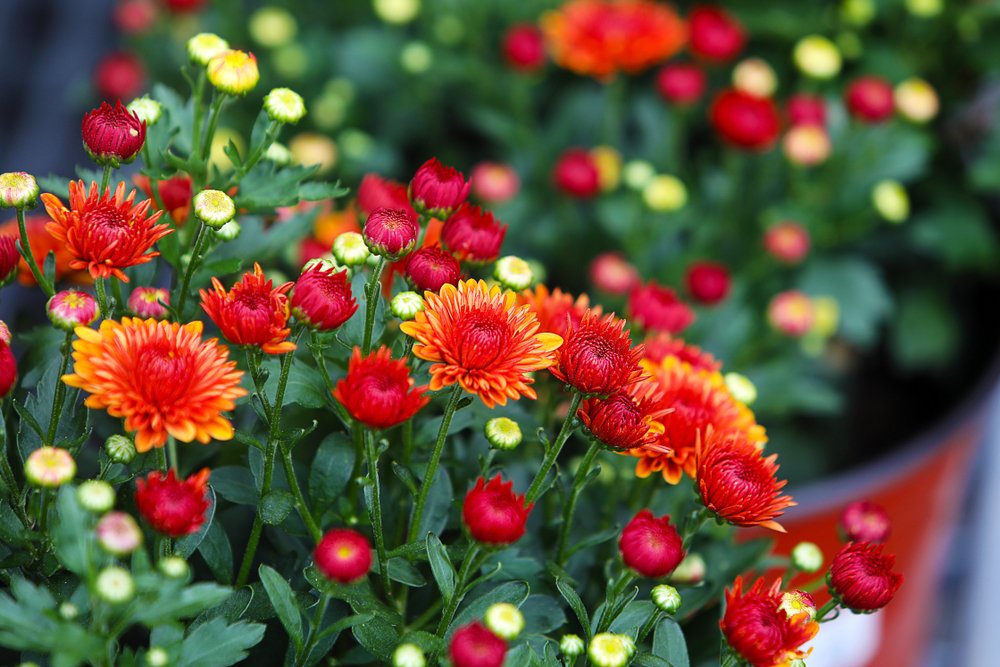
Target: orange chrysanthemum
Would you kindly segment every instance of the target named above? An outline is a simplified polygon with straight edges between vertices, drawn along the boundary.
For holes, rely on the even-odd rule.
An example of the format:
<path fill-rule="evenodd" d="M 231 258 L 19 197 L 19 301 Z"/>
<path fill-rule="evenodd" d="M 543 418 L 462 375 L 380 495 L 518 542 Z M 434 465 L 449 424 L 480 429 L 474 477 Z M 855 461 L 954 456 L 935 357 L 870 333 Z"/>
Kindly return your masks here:
<path fill-rule="evenodd" d="M 134 206 L 135 189 L 125 196 L 125 182 L 118 183 L 113 196 L 109 189 L 100 194 L 97 183 L 92 183 L 88 194 L 83 181 L 69 182 L 69 209 L 55 196 L 48 193 L 40 195 L 46 210 L 52 220 L 45 228 L 53 238 L 64 243 L 72 258 L 69 264 L 70 268 L 88 271 L 93 278 L 107 278 L 113 276 L 124 282 L 129 281 L 122 269 L 148 262 L 160 253 L 150 250 L 158 240 L 175 231 L 165 224 L 156 224 L 163 213 L 159 211 L 147 216 L 152 202 L 145 200 Z"/>
<path fill-rule="evenodd" d="M 541 19 L 541 26 L 554 61 L 559 65 L 576 73 L 601 79 L 608 79 L 620 71 L 635 74 L 665 60 L 678 52 L 687 41 L 687 26 L 671 7 L 651 0 L 571 0 L 557 10 L 546 13 Z"/>
<path fill-rule="evenodd" d="M 601 316 L 602 310 L 600 305 L 589 308 L 589 298 L 586 294 L 582 294 L 575 299 L 571 295 L 557 288 L 551 291 L 544 284 L 538 284 L 535 288 L 522 291 L 518 296 L 518 305 L 528 305 L 534 313 L 539 323 L 540 331 L 554 333 L 562 337 L 566 336 L 570 328 L 578 326 L 587 312 L 591 312 L 595 316 Z"/>
<path fill-rule="evenodd" d="M 125 317 L 121 321 L 105 320 L 97 331 L 83 326 L 74 330 L 79 339 L 73 342 L 74 373 L 61 377 L 66 384 L 89 393 L 84 405 L 94 409 L 106 409 L 110 416 L 124 418 L 126 430 L 134 432 L 137 451 L 143 452 L 165 445 L 168 434 L 183 442 L 197 441 L 207 444 L 211 439 L 228 440 L 233 437 L 233 427 L 221 413 L 235 408 L 234 399 L 247 394 L 239 384 L 243 374 L 228 357 L 228 350 L 214 339 L 202 341 L 202 323 L 197 321 L 182 325 L 153 319 L 142 320 Z"/>
<path fill-rule="evenodd" d="M 272 288 L 272 281 L 265 277 L 259 264 L 255 263 L 253 272 L 245 273 L 228 293 L 217 278 L 212 278 L 213 291 L 200 290 L 202 308 L 219 328 L 224 338 L 235 345 L 260 347 L 263 352 L 270 354 L 283 354 L 297 349 L 295 343 L 287 340 L 290 333 L 287 323 L 289 316 L 289 301 L 287 293 L 295 283 L 288 282 L 276 288 Z"/>
<path fill-rule="evenodd" d="M 479 396 L 487 408 L 505 404 L 508 398 L 515 400 L 524 395 L 533 399 L 537 397 L 531 386 L 534 380 L 525 374 L 549 367 L 555 362 L 555 352 L 562 343 L 562 337 L 552 333 L 540 333 L 538 320 L 527 306 L 516 306 L 516 296 L 511 292 L 504 292 L 497 286 L 490 288 L 484 281 L 468 280 L 457 285 L 444 285 L 439 293 L 425 292 L 426 310 L 417 314 L 415 320 L 401 324 L 401 331 L 417 340 L 412 350 L 416 357 L 436 363 L 430 367 L 431 378 L 430 387 L 434 391 L 458 382 L 465 391 Z"/>
<path fill-rule="evenodd" d="M 661 419 L 665 430 L 656 443 L 632 450 L 631 454 L 639 458 L 635 474 L 644 478 L 655 472 L 661 472 L 667 483 L 676 484 L 685 473 L 691 477 L 695 477 L 696 459 L 695 454 L 698 438 L 703 436 L 709 427 L 720 433 L 741 432 L 760 448 L 766 440 L 764 428 L 757 424 L 753 412 L 730 394 L 720 374 L 696 370 L 676 357 L 668 355 L 658 367 L 644 361 L 643 366 L 650 372 L 662 393 L 662 407 L 673 409 Z"/>
<path fill-rule="evenodd" d="M 753 667 L 785 667 L 791 660 L 807 658 L 811 650 L 801 650 L 802 645 L 812 639 L 819 630 L 819 625 L 808 612 L 790 615 L 782 605 L 781 583 L 780 578 L 767 587 L 763 579 L 759 579 L 744 592 L 742 577 L 737 576 L 731 589 L 725 590 L 726 608 L 720 626 L 728 644 L 744 661 Z"/>
<path fill-rule="evenodd" d="M 789 495 L 780 495 L 788 480 L 777 480 L 776 454 L 765 457 L 757 444 L 749 441 L 743 432 L 716 433 L 710 426 L 696 445 L 696 485 L 703 504 L 720 518 L 740 527 L 759 526 L 780 532 L 786 532 L 776 521 L 788 507 L 797 505 Z"/>

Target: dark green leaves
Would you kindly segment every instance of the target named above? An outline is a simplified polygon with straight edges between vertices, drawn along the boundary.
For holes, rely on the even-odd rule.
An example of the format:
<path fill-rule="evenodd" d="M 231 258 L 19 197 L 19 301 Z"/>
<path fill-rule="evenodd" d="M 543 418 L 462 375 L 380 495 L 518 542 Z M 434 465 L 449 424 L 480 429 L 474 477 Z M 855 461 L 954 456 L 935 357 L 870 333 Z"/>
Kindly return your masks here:
<path fill-rule="evenodd" d="M 301 651 L 303 638 L 302 620 L 293 591 L 285 578 L 272 568 L 266 565 L 260 565 L 259 573 L 263 586 L 280 621 L 289 635 L 297 650 Z"/>

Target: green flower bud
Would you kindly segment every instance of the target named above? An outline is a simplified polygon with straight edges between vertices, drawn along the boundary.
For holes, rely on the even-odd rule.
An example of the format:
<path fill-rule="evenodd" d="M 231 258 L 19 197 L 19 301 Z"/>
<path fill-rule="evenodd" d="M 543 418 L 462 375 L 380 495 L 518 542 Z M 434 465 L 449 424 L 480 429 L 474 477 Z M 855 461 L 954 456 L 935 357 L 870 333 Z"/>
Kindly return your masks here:
<path fill-rule="evenodd" d="M 147 126 L 152 126 L 157 122 L 162 113 L 162 107 L 159 102 L 147 96 L 143 96 L 133 100 L 127 105 L 127 109 L 138 117 L 142 121 L 146 122 Z"/>
<path fill-rule="evenodd" d="M 393 653 L 392 663 L 393 667 L 425 667 L 426 663 L 426 659 L 424 653 L 421 648 L 411 643 L 405 643 L 399 645 Z"/>
<path fill-rule="evenodd" d="M 897 181 L 888 179 L 879 182 L 872 191 L 872 202 L 877 212 L 886 220 L 893 223 L 903 223 L 909 216 L 910 210 L 908 194 L 904 186 Z"/>
<path fill-rule="evenodd" d="M 507 256 L 497 260 L 494 267 L 494 277 L 505 287 L 515 292 L 519 292 L 530 287 L 534 278 L 530 264 L 519 257 L 513 256 Z"/>
<path fill-rule="evenodd" d="M 306 115 L 306 109 L 303 98 L 299 94 L 288 88 L 274 88 L 264 98 L 263 108 L 272 120 L 286 124 L 295 124 Z"/>
<path fill-rule="evenodd" d="M 503 639 L 510 641 L 516 639 L 524 629 L 525 619 L 519 608 L 509 603 L 497 603 L 490 606 L 485 613 L 485 625 L 495 634 Z"/>
<path fill-rule="evenodd" d="M 131 600 L 135 592 L 134 580 L 129 572 L 121 567 L 111 566 L 102 570 L 96 579 L 95 586 L 98 596 L 110 604 L 120 604 Z"/>
<path fill-rule="evenodd" d="M 79 616 L 79 610 L 77 606 L 70 602 L 63 602 L 59 607 L 58 612 L 61 618 L 71 621 L 75 619 Z"/>
<path fill-rule="evenodd" d="M 236 211 L 235 204 L 231 197 L 222 191 L 208 189 L 200 192 L 193 197 L 194 209 L 196 217 L 209 227 L 217 230 L 234 218 Z"/>
<path fill-rule="evenodd" d="M 585 648 L 585 644 L 581 638 L 574 634 L 565 634 L 560 641 L 560 651 L 564 656 L 572 658 L 576 657 L 582 654 Z"/>
<path fill-rule="evenodd" d="M 655 169 L 651 163 L 641 160 L 633 160 L 626 163 L 623 167 L 623 180 L 628 187 L 634 190 L 643 190 L 656 175 Z"/>
<path fill-rule="evenodd" d="M 418 41 L 413 41 L 404 46 L 400 54 L 400 61 L 404 70 L 411 74 L 421 74 L 429 70 L 433 63 L 433 53 L 426 43 Z"/>
<path fill-rule="evenodd" d="M 89 480 L 82 483 L 77 490 L 77 498 L 79 503 L 85 509 L 96 514 L 100 514 L 108 511 L 113 508 L 115 501 L 115 493 L 113 487 L 108 482 L 101 480 Z"/>
<path fill-rule="evenodd" d="M 808 573 L 813 573 L 817 572 L 822 568 L 824 560 L 824 556 L 820 548 L 814 543 L 805 541 L 796 544 L 792 551 L 791 556 L 792 562 L 796 569 Z"/>
<path fill-rule="evenodd" d="M 757 397 L 757 391 L 756 387 L 750 379 L 740 373 L 730 372 L 724 375 L 724 381 L 728 390 L 733 397 L 748 406 L 753 404 Z"/>
<path fill-rule="evenodd" d="M 278 142 L 272 142 L 264 153 L 264 158 L 278 165 L 287 165 L 292 163 L 292 155 L 287 146 Z"/>
<path fill-rule="evenodd" d="M 169 663 L 169 655 L 162 647 L 151 647 L 146 654 L 145 660 L 147 667 L 166 667 Z"/>
<path fill-rule="evenodd" d="M 704 579 L 706 571 L 706 564 L 704 559 L 699 554 L 691 553 L 686 556 L 670 576 L 670 582 L 686 584 L 696 584 Z"/>
<path fill-rule="evenodd" d="M 108 437 L 105 443 L 105 450 L 109 458 L 114 462 L 124 464 L 130 463 L 136 455 L 136 449 L 132 440 L 124 435 L 113 435 Z"/>
<path fill-rule="evenodd" d="M 588 648 L 588 657 L 598 667 L 625 667 L 634 653 L 635 646 L 630 637 L 606 632 L 595 635 L 592 639 Z"/>
<path fill-rule="evenodd" d="M 274 6 L 264 6 L 252 13 L 248 22 L 248 29 L 253 39 L 258 43 L 267 48 L 275 48 L 283 46 L 292 41 L 296 36 L 298 27 L 294 16 L 286 9 Z"/>
<path fill-rule="evenodd" d="M 333 243 L 332 250 L 334 257 L 342 264 L 348 266 L 358 266 L 366 263 L 371 254 L 362 234 L 355 232 L 346 232 L 337 236 Z"/>
<path fill-rule="evenodd" d="M 183 579 L 187 578 L 190 572 L 190 568 L 188 564 L 182 557 L 176 556 L 169 556 L 163 558 L 158 562 L 157 566 L 159 570 L 163 575 L 173 579 Z"/>
<path fill-rule="evenodd" d="M 423 298 L 415 292 L 411 291 L 405 291 L 399 293 L 393 297 L 390 303 L 390 309 L 394 316 L 402 320 L 407 321 L 414 319 L 416 315 L 424 310 L 425 306 Z"/>
<path fill-rule="evenodd" d="M 499 450 L 506 451 L 515 449 L 522 441 L 522 432 L 518 423 L 515 421 L 505 417 L 490 418 L 486 423 L 484 429 L 486 437 L 492 447 Z"/>
<path fill-rule="evenodd" d="M 651 592 L 651 597 L 657 608 L 667 614 L 674 615 L 680 609 L 682 602 L 680 595 L 675 587 L 665 584 L 661 584 L 654 587 Z"/>
<path fill-rule="evenodd" d="M 671 212 L 679 210 L 686 205 L 688 198 L 686 187 L 681 180 L 671 175 L 662 174 L 653 177 L 645 186 L 642 191 L 643 201 L 650 210 L 661 212 Z"/>
<path fill-rule="evenodd" d="M 235 240 L 239 235 L 241 231 L 241 227 L 237 221 L 231 220 L 215 230 L 216 237 L 225 242 Z"/>
<path fill-rule="evenodd" d="M 199 33 L 188 40 L 187 45 L 187 49 L 190 60 L 196 64 L 204 66 L 215 56 L 229 49 L 229 43 L 217 35 L 212 33 Z"/>

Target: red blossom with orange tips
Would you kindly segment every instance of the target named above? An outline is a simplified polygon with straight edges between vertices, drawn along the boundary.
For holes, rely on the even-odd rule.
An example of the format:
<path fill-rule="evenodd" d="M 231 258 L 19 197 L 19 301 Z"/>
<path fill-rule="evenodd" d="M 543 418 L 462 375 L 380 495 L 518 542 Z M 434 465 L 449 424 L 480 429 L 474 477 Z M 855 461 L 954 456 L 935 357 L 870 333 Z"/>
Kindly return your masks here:
<path fill-rule="evenodd" d="M 777 667 L 787 665 L 790 661 L 807 657 L 810 652 L 801 650 L 802 646 L 816 635 L 820 625 L 807 613 L 802 612 L 790 615 L 782 605 L 781 580 L 776 580 L 768 587 L 762 579 L 758 579 L 748 590 L 744 591 L 742 577 L 737 577 L 731 589 L 725 590 L 726 610 L 720 623 L 720 627 L 731 649 L 753 667 Z"/>
<path fill-rule="evenodd" d="M 221 413 L 235 409 L 235 399 L 247 393 L 239 384 L 243 374 L 229 358 L 227 349 L 214 339 L 202 341 L 202 322 L 192 322 L 184 325 L 151 319 L 143 320 L 125 317 L 120 322 L 105 319 L 97 331 L 83 326 L 76 329 L 77 340 L 73 342 L 74 373 L 61 377 L 66 384 L 89 393 L 84 405 L 93 409 L 106 409 L 110 416 L 125 419 L 125 429 L 135 433 L 136 449 L 140 452 L 163 446 L 169 435 L 183 442 L 197 441 L 206 444 L 213 440 L 231 440 L 234 428 Z"/>
<path fill-rule="evenodd" d="M 589 298 L 586 294 L 581 294 L 575 300 L 572 295 L 557 288 L 550 291 L 548 287 L 539 283 L 535 288 L 523 291 L 518 296 L 518 304 L 528 305 L 537 318 L 541 331 L 552 333 L 565 337 L 570 330 L 579 325 L 585 314 L 589 312 L 600 315 L 602 311 L 601 306 L 590 307 Z"/>
<path fill-rule="evenodd" d="M 333 395 L 347 410 L 354 419 L 373 429 L 386 429 L 408 420 L 429 402 L 430 398 L 425 395 L 426 385 L 413 387 L 414 381 L 404 360 L 393 360 L 389 348 L 383 346 L 363 358 L 359 347 L 355 347 L 349 362 L 347 375 L 336 384 Z"/>
<path fill-rule="evenodd" d="M 644 285 L 637 286 L 629 293 L 627 311 L 633 324 L 651 331 L 661 331 L 669 333 L 677 333 L 688 327 L 695 319 L 694 313 L 688 305 L 679 298 L 674 290 L 651 281 Z"/>
<path fill-rule="evenodd" d="M 167 224 L 157 224 L 162 212 L 148 214 L 152 202 L 146 200 L 134 205 L 135 190 L 125 196 L 125 183 L 119 183 L 112 196 L 110 189 L 100 194 L 97 183 L 92 183 L 88 194 L 83 181 L 70 181 L 69 186 L 69 209 L 54 195 L 47 193 L 40 195 L 51 221 L 45 228 L 53 238 L 63 243 L 72 257 L 69 268 L 88 271 L 93 278 L 108 278 L 113 276 L 126 283 L 128 279 L 122 269 L 148 262 L 160 254 L 151 248 L 160 239 L 174 231 Z"/>
<path fill-rule="evenodd" d="M 578 416 L 588 431 L 604 445 L 615 450 L 624 451 L 655 443 L 664 430 L 662 419 L 672 408 L 663 406 L 658 386 L 647 378 L 628 385 L 621 391 L 605 399 L 589 398 L 582 401 Z"/>
<path fill-rule="evenodd" d="M 274 289 L 271 280 L 265 277 L 259 264 L 255 263 L 253 272 L 245 273 L 228 293 L 217 278 L 212 278 L 213 290 L 200 290 L 202 308 L 219 328 L 224 338 L 233 344 L 258 347 L 267 354 L 283 354 L 297 349 L 295 343 L 287 340 L 290 330 L 287 324 L 289 316 L 289 301 L 287 293 L 295 283 L 288 282 Z"/>
<path fill-rule="evenodd" d="M 688 344 L 683 340 L 672 336 L 665 332 L 659 332 L 647 337 L 643 343 L 644 349 L 643 357 L 655 365 L 661 364 L 666 357 L 673 357 L 697 371 L 703 371 L 707 373 L 716 373 L 721 370 L 722 364 L 709 353 L 696 346 Z"/>
<path fill-rule="evenodd" d="M 559 350 L 558 364 L 550 367 L 550 372 L 560 380 L 584 395 L 606 396 L 618 391 L 639 378 L 642 373 L 639 363 L 642 355 L 642 345 L 633 348 L 629 331 L 624 329 L 625 321 L 611 314 L 601 318 L 599 314 L 587 311 L 578 326 L 571 327 L 564 337 L 563 343 Z"/>
<path fill-rule="evenodd" d="M 696 483 L 698 492 L 705 507 L 727 522 L 739 526 L 759 526 L 781 532 L 786 532 L 776 521 L 786 509 L 796 504 L 790 496 L 781 493 L 788 480 L 777 480 L 777 455 L 763 456 L 759 445 L 748 440 L 745 434 L 738 432 L 716 432 L 709 429 L 698 444 Z"/>
<path fill-rule="evenodd" d="M 844 546 L 833 558 L 827 577 L 831 595 L 846 607 L 857 613 L 867 613 L 875 611 L 888 605 L 903 582 L 903 575 L 894 571 L 895 563 L 895 555 L 883 553 L 883 545 L 860 542 L 853 542 Z"/>
<path fill-rule="evenodd" d="M 537 395 L 531 386 L 534 380 L 527 374 L 552 366 L 556 359 L 556 351 L 563 342 L 560 336 L 539 331 L 538 321 L 528 306 L 516 306 L 516 295 L 497 286 L 489 287 L 484 281 L 468 280 L 459 283 L 457 287 L 449 284 L 443 286 L 439 293 L 425 292 L 426 306 L 413 320 L 400 325 L 401 331 L 417 340 L 412 350 L 415 357 L 434 362 L 430 369 L 431 379 L 430 388 L 435 391 L 458 382 L 465 391 L 477 395 L 489 409 L 524 396 L 534 399 Z"/>

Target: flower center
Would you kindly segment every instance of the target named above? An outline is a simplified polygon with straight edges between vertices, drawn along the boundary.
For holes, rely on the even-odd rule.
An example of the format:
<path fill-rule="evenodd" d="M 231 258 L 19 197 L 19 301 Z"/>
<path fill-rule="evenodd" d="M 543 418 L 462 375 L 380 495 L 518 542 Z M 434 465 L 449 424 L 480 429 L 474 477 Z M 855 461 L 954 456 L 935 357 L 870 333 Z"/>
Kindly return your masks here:
<path fill-rule="evenodd" d="M 490 367 L 499 357 L 501 353 L 509 344 L 510 334 L 508 327 L 494 317 L 484 313 L 477 313 L 469 316 L 462 322 L 459 331 L 459 361 L 462 366 L 469 369 L 482 369 Z"/>
<path fill-rule="evenodd" d="M 158 347 L 154 344 L 143 348 L 138 355 L 135 372 L 135 376 L 140 385 L 140 390 L 147 402 L 160 406 L 172 404 L 185 399 L 190 381 L 193 362 L 188 353 L 180 352 L 168 345 L 162 344 Z"/>

